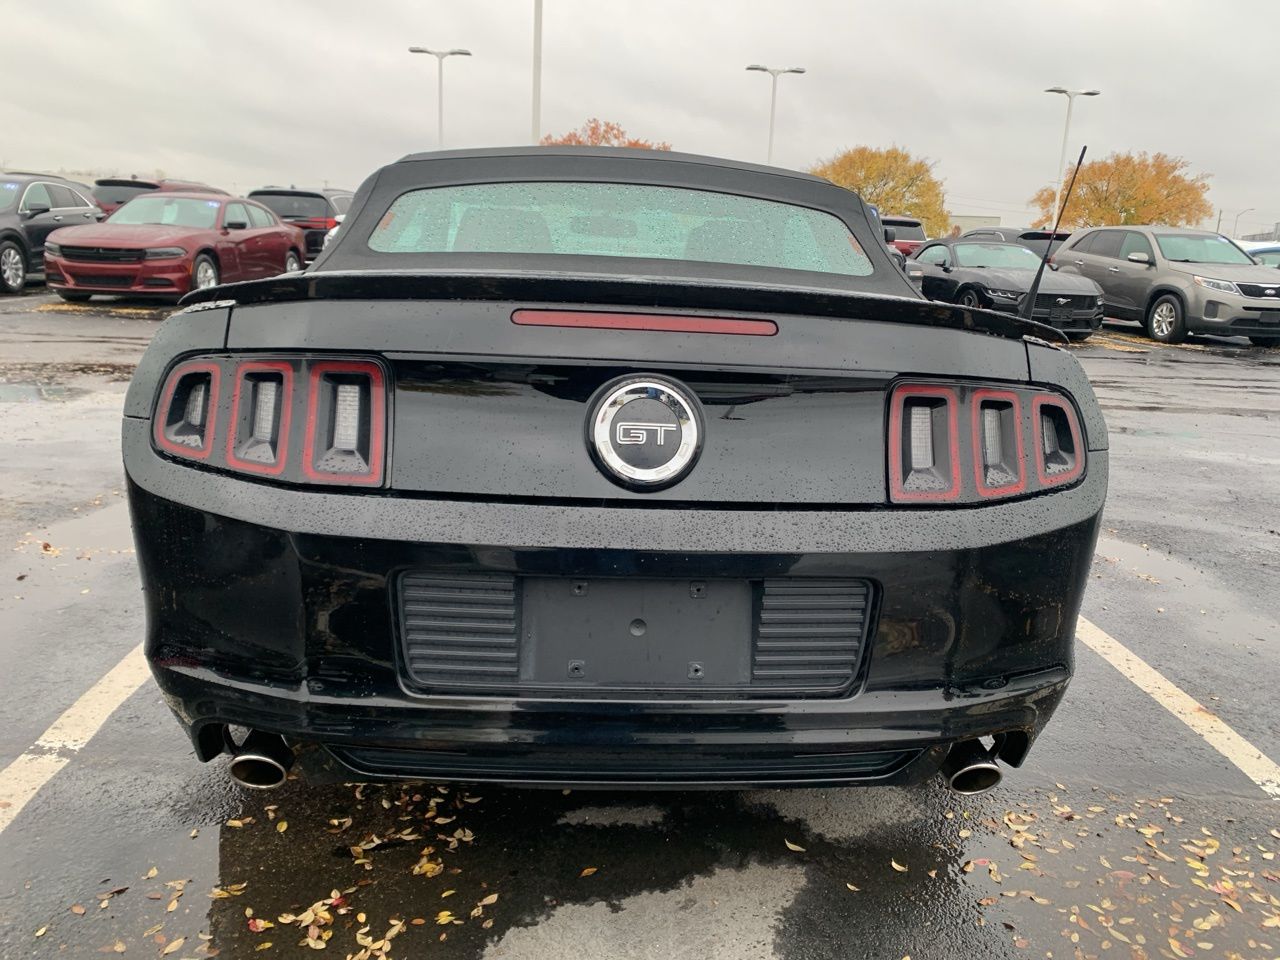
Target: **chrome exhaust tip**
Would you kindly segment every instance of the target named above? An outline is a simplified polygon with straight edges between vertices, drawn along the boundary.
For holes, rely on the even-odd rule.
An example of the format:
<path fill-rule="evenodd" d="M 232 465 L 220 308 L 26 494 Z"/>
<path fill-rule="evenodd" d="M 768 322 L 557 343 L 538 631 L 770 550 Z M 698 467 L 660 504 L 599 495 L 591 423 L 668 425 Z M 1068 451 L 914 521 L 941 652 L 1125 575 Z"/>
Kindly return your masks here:
<path fill-rule="evenodd" d="M 953 746 L 942 766 L 942 772 L 951 791 L 964 795 L 974 795 L 986 792 L 994 788 L 1001 782 L 1003 774 L 995 759 L 994 754 L 976 740 L 960 742 Z"/>
<path fill-rule="evenodd" d="M 253 730 L 233 753 L 228 769 L 230 777 L 243 788 L 254 790 L 272 790 L 284 785 L 294 759 L 293 751 L 281 736 Z"/>

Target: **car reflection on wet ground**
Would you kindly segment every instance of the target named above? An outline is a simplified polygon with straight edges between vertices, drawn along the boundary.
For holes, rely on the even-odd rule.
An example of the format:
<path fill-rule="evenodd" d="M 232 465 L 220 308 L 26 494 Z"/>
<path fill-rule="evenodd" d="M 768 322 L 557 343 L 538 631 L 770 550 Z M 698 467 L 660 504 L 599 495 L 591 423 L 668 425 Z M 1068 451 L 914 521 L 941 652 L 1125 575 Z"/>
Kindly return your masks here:
<path fill-rule="evenodd" d="M 199 765 L 149 682 L 133 693 L 85 745 L 40 746 L 41 733 L 138 644 L 142 618 L 119 468 L 118 419 L 126 369 L 156 324 L 94 305 L 88 313 L 38 312 L 46 298 L 0 301 L 0 339 L 14 348 L 0 372 L 0 441 L 7 453 L 0 531 L 13 548 L 0 555 L 0 657 L 0 957 L 306 957 L 319 947 L 338 957 L 675 958 L 1280 957 L 1280 785 L 1270 794 L 1136 683 L 1083 644 L 1069 697 L 1026 763 L 992 793 L 964 799 L 941 788 L 595 793 L 429 785 L 312 786 L 293 780 L 277 792 L 246 795 L 228 782 L 221 764 Z M 1114 326 L 1077 351 L 1096 386 L 1112 429 L 1112 491 L 1083 614 L 1261 751 L 1272 765 L 1280 761 L 1280 718 L 1276 710 L 1280 483 L 1280 353 L 1217 343 L 1160 348 Z M 66 763 L 18 813 L 6 809 L 22 758 L 50 756 Z"/>

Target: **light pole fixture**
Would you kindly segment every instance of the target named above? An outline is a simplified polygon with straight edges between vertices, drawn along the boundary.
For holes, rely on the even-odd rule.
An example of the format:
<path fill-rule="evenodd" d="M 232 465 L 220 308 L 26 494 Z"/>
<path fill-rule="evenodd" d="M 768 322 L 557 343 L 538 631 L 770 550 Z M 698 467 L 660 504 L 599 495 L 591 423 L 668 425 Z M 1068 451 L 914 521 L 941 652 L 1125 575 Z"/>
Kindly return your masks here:
<path fill-rule="evenodd" d="M 1070 90 L 1061 86 L 1048 88 L 1043 92 L 1063 95 L 1067 97 L 1067 107 L 1065 124 L 1057 176 L 1055 180 L 1055 191 L 1054 206 L 1050 216 L 1050 229 L 1057 222 L 1066 162 L 1068 141 L 1074 99 L 1078 96 L 1098 96 L 1102 92 L 1096 89 L 1082 90 Z"/>
<path fill-rule="evenodd" d="M 1244 214 L 1251 212 L 1257 208 L 1247 208 L 1239 212 L 1236 217 L 1233 225 L 1232 238 L 1234 239 L 1238 238 L 1238 227 L 1240 219 Z"/>
<path fill-rule="evenodd" d="M 471 51 L 464 49 L 434 50 L 420 46 L 413 46 L 408 48 L 410 53 L 421 54 L 428 54 L 436 57 L 438 62 L 438 108 L 437 112 L 438 130 L 438 147 L 443 148 L 444 144 L 443 121 L 443 65 L 446 58 L 452 56 L 472 56 Z"/>
<path fill-rule="evenodd" d="M 783 74 L 802 74 L 806 72 L 804 67 L 781 68 L 772 68 L 758 64 L 753 64 L 746 67 L 747 71 L 765 72 L 771 76 L 771 98 L 767 156 L 767 162 L 772 164 L 776 110 L 777 88 L 778 77 Z"/>
<path fill-rule="evenodd" d="M 531 112 L 531 144 L 539 144 L 541 136 L 541 84 L 543 0 L 534 0 L 533 45 L 532 99 Z"/>

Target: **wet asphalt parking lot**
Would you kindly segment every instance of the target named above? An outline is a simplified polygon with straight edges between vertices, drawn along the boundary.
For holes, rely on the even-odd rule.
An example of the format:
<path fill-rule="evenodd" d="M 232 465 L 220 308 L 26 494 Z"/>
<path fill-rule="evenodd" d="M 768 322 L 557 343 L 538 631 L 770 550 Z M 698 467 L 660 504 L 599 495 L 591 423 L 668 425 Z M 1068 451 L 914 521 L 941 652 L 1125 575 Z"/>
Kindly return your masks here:
<path fill-rule="evenodd" d="M 221 764 L 199 765 L 150 681 L 129 671 L 143 626 L 118 449 L 118 422 L 129 370 L 166 311 L 106 304 L 72 308 L 39 291 L 0 301 L 0 541 L 0 868 L 0 957 L 298 957 L 307 955 L 478 958 L 823 958 L 1115 957 L 1280 958 L 1280 657 L 1280 352 L 1205 337 L 1176 348 L 1152 344 L 1118 323 L 1076 350 L 1100 397 L 1111 429 L 1111 490 L 1082 623 L 1076 678 L 1059 712 L 1023 767 L 983 797 L 959 798 L 941 788 L 616 794 L 471 788 L 289 785 L 271 794 L 246 796 L 228 782 Z M 134 690 L 114 712 L 110 692 Z M 76 703 L 74 724 L 57 722 Z"/>

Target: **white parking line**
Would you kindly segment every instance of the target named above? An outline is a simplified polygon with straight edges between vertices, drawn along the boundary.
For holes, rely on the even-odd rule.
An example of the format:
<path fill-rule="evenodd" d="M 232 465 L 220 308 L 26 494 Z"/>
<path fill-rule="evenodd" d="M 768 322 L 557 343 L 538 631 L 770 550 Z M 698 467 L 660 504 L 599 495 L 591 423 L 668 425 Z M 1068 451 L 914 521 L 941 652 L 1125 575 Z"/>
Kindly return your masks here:
<path fill-rule="evenodd" d="M 1280 799 L 1280 766 L 1214 714 L 1131 651 L 1084 617 L 1080 617 L 1077 626 L 1077 637 L 1202 738 L 1272 797 Z"/>
<path fill-rule="evenodd" d="M 118 707 L 147 680 L 150 674 L 140 643 L 51 724 L 26 752 L 0 771 L 0 832 L 4 831 L 43 786 L 67 764 L 73 756 L 85 746 Z"/>

